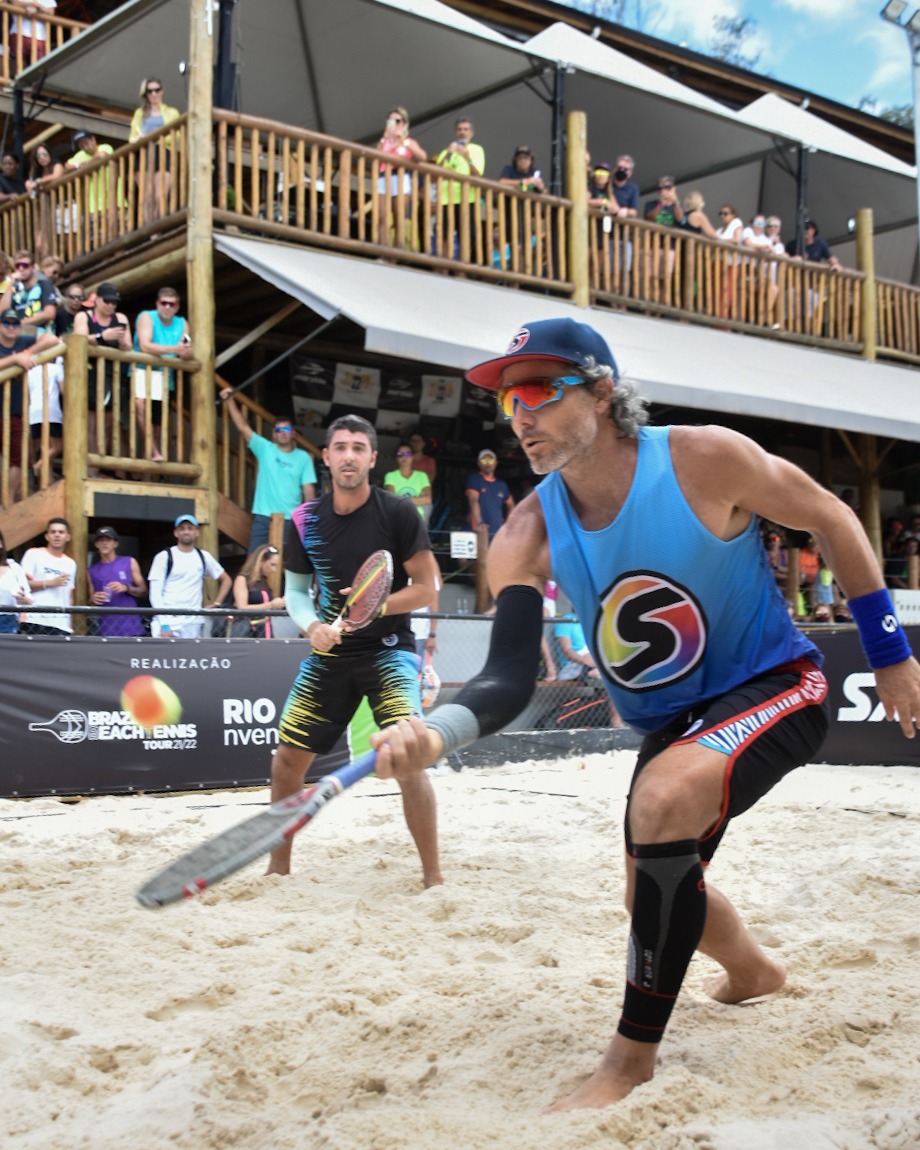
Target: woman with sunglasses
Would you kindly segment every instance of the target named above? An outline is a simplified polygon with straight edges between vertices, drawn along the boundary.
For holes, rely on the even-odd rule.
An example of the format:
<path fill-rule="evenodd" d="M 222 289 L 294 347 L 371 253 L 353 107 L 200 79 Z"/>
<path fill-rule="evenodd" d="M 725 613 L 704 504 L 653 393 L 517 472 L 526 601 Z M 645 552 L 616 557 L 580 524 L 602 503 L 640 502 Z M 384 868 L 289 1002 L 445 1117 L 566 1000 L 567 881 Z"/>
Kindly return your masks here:
<path fill-rule="evenodd" d="M 129 130 L 129 142 L 132 143 L 155 132 L 178 119 L 181 114 L 177 108 L 167 105 L 163 100 L 163 83 L 159 78 L 151 77 L 140 82 L 140 103 L 133 115 Z M 171 142 L 168 135 L 164 137 L 165 150 L 160 149 L 157 142 L 152 141 L 146 152 L 146 173 L 147 183 L 145 205 L 147 222 L 165 213 L 168 208 L 167 201 L 171 187 L 170 162 Z M 141 174 L 139 170 L 135 180 L 141 188 Z"/>
<path fill-rule="evenodd" d="M 257 606 L 273 609 L 284 609 L 286 605 L 285 598 L 272 595 L 271 585 L 280 565 L 279 549 L 271 545 L 262 545 L 248 555 L 242 568 L 233 581 L 232 589 L 233 605 L 240 609 Z M 232 637 L 272 638 L 272 619 L 267 615 L 263 617 L 245 617 L 227 620 Z"/>
<path fill-rule="evenodd" d="M 430 479 L 425 472 L 414 470 L 412 446 L 405 442 L 400 442 L 396 452 L 397 468 L 386 473 L 384 479 L 384 489 L 400 497 L 408 499 L 415 505 L 421 518 L 426 521 L 431 509 L 432 495 Z"/>
<path fill-rule="evenodd" d="M 64 174 L 64 167 L 63 163 L 55 159 L 47 146 L 43 144 L 38 144 L 33 151 L 29 173 L 25 183 L 26 190 L 31 194 L 40 190 L 43 184 Z"/>
<path fill-rule="evenodd" d="M 732 204 L 725 203 L 719 210 L 720 225 L 716 230 L 717 239 L 734 245 L 740 245 L 744 228 L 743 222 Z M 732 317 L 736 309 L 736 287 L 737 265 L 740 261 L 738 256 L 725 256 L 724 261 L 724 280 L 721 313 L 724 317 Z"/>
<path fill-rule="evenodd" d="M 411 196 L 414 174 L 408 166 L 396 166 L 382 161 L 379 166 L 378 191 L 378 243 L 400 247 L 405 247 L 405 236 L 400 234 L 399 222 L 400 213 L 405 220 L 411 219 Z M 395 157 L 417 163 L 427 160 L 427 153 L 409 134 L 409 118 L 407 110 L 400 105 L 389 110 L 383 134 L 377 146 L 379 150 Z M 392 238 L 390 233 L 391 215 L 393 231 Z"/>

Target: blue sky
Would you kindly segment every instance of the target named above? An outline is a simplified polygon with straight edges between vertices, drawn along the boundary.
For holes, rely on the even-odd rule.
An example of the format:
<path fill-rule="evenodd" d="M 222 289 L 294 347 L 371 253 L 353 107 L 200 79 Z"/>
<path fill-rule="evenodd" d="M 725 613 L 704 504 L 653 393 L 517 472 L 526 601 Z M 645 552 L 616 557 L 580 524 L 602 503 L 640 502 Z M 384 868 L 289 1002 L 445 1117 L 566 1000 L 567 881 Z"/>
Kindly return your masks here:
<path fill-rule="evenodd" d="M 710 50 L 713 34 L 713 17 L 749 18 L 757 22 L 755 30 L 745 43 L 746 54 L 761 53 L 755 70 L 854 107 L 865 97 L 874 97 L 878 108 L 912 104 L 911 60 L 906 34 L 882 20 L 880 14 L 885 0 L 677 0 L 597 0 L 561 0 L 571 6 L 594 11 L 605 18 L 618 9 L 623 9 L 623 23 L 646 33 L 703 52 Z M 903 13 L 908 19 L 920 5 L 920 0 L 914 0 Z"/>

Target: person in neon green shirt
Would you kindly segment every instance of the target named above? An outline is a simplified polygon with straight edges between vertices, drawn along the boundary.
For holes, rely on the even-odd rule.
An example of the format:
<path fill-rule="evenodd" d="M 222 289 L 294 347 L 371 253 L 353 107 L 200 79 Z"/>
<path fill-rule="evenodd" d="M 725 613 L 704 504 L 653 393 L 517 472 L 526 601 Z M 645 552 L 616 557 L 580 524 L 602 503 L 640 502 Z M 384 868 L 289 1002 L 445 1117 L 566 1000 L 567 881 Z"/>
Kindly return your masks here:
<path fill-rule="evenodd" d="M 401 443 L 396 451 L 397 470 L 388 472 L 384 479 L 384 489 L 401 497 L 411 499 L 422 518 L 427 520 L 432 502 L 432 494 L 429 476 L 425 472 L 413 470 L 413 449 L 408 443 Z"/>
<path fill-rule="evenodd" d="M 462 227 L 459 213 L 466 210 L 469 217 L 470 256 L 475 261 L 477 254 L 477 238 L 476 209 L 481 197 L 480 189 L 472 184 L 465 184 L 459 180 L 444 180 L 440 181 L 439 197 L 441 221 L 441 252 L 451 258 L 459 257 L 459 239 Z M 435 163 L 459 175 L 485 176 L 485 154 L 482 146 L 473 142 L 474 129 L 472 121 L 462 116 L 455 124 L 455 139 L 436 156 Z"/>

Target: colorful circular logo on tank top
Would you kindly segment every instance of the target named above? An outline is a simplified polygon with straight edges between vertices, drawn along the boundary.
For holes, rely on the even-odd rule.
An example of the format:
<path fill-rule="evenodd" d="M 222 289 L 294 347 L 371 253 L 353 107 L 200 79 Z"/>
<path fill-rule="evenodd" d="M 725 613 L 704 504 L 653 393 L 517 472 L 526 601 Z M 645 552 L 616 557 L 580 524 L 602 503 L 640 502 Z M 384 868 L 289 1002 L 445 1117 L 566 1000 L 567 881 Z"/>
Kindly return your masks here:
<path fill-rule="evenodd" d="M 655 572 L 628 572 L 621 576 L 603 598 L 595 629 L 596 647 L 606 673 L 617 685 L 626 690 L 638 692 L 657 688 L 684 678 L 691 673 L 700 661 L 705 651 L 707 631 L 706 619 L 700 604 L 687 588 Z"/>

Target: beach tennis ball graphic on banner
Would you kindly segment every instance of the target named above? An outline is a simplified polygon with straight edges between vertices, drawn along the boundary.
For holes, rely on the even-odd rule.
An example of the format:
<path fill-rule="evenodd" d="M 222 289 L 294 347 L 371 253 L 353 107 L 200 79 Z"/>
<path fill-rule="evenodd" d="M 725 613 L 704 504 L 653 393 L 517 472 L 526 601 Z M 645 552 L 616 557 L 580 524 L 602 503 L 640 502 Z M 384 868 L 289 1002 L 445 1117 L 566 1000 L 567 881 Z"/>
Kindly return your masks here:
<path fill-rule="evenodd" d="M 176 693 L 162 680 L 151 675 L 140 675 L 126 681 L 121 693 L 121 708 L 129 713 L 136 723 L 148 730 L 156 726 L 178 723 L 182 713 L 182 704 Z"/>

